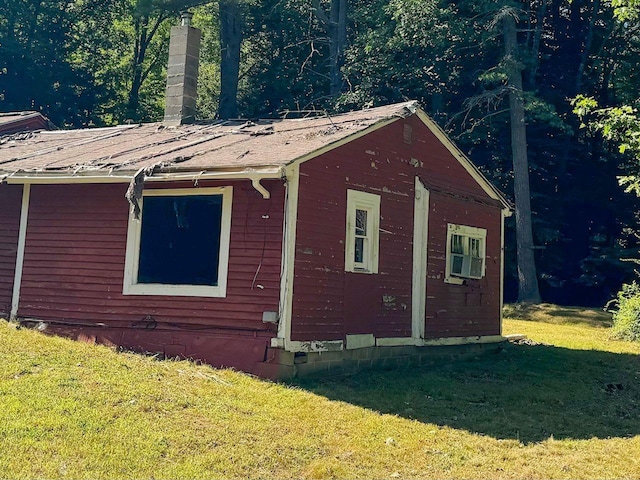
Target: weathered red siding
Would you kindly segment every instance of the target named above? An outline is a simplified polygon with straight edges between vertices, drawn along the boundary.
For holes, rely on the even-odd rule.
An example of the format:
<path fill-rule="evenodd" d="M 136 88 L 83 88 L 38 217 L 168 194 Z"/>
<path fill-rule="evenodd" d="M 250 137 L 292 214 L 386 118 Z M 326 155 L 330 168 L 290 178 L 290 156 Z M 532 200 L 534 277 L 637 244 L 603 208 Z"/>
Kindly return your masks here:
<path fill-rule="evenodd" d="M 500 303 L 501 221 L 501 212 L 498 208 L 467 201 L 444 194 L 432 192 L 430 196 L 427 290 L 425 338 L 434 338 L 500 334 Z M 485 276 L 481 279 L 466 279 L 464 286 L 444 283 L 444 275 L 446 264 L 445 255 L 448 223 L 479 227 L 487 230 L 486 245 Z"/>
<path fill-rule="evenodd" d="M 348 334 L 372 333 L 377 338 L 411 337 L 412 270 L 413 260 L 413 224 L 415 177 L 419 176 L 431 190 L 447 192 L 442 195 L 432 194 L 430 203 L 429 234 L 427 321 L 427 337 L 461 336 L 499 333 L 499 304 L 500 207 L 473 203 L 469 198 L 494 203 L 471 176 L 418 118 L 412 117 L 391 124 L 301 165 L 300 177 L 292 322 L 292 340 L 341 340 Z M 344 251 L 347 188 L 381 195 L 379 274 L 375 275 L 344 272 Z M 460 286 L 444 284 L 444 244 L 447 222 L 487 228 L 488 276 L 479 283 Z M 412 126 L 412 141 L 408 144 L 403 141 L 404 124 Z"/>
<path fill-rule="evenodd" d="M 17 251 L 22 195 L 22 186 L 18 185 L 0 185 L 0 317 L 6 317 L 10 314 Z"/>
<path fill-rule="evenodd" d="M 242 367 L 243 355 L 253 356 L 251 361 L 263 361 L 273 326 L 262 322 L 262 311 L 278 311 L 279 298 L 284 190 L 281 181 L 262 181 L 273 197 L 264 200 L 248 181 L 227 182 L 233 186 L 230 256 L 226 298 L 180 297 L 122 295 L 129 205 L 123 196 L 127 185 L 32 185 L 19 312 L 19 317 L 45 320 L 64 329 L 78 331 L 79 326 L 93 327 L 104 324 L 101 335 L 107 340 L 119 345 L 176 355 L 196 356 L 215 364 Z M 252 345 L 248 353 L 241 348 L 243 338 L 238 338 L 238 350 L 235 355 L 224 355 L 229 338 L 242 337 Z M 147 188 L 192 187 L 192 184 L 155 184 Z M 221 343 L 210 343 L 213 333 L 226 340 Z M 94 329 L 82 328 L 82 334 L 95 335 Z M 199 182 L 201 187 L 221 185 L 213 182 Z M 254 353 L 255 341 L 260 346 Z"/>

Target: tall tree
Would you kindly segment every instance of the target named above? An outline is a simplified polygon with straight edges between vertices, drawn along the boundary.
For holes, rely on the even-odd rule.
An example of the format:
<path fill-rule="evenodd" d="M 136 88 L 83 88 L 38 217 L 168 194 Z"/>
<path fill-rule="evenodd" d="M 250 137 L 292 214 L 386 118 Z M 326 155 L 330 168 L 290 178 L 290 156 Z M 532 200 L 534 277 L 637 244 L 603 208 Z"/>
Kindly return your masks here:
<path fill-rule="evenodd" d="M 511 138 L 511 146 L 513 162 L 515 206 L 518 280 L 519 284 L 518 301 L 529 303 L 540 303 L 541 299 L 539 291 L 536 270 L 532 229 L 527 141 L 525 118 L 524 95 L 522 81 L 522 71 L 523 67 L 520 58 L 516 27 L 517 13 L 515 9 L 508 7 L 503 7 L 499 13 L 502 20 L 505 52 L 505 63 L 508 77 L 507 84 L 509 103 Z"/>
<path fill-rule="evenodd" d="M 321 26 L 328 33 L 329 55 L 329 94 L 332 98 L 336 98 L 342 91 L 344 82 L 343 81 L 341 70 L 344 60 L 344 52 L 347 42 L 347 0 L 330 0 L 329 12 L 326 12 L 324 7 L 319 0 L 313 0 L 313 4 L 316 16 Z"/>
<path fill-rule="evenodd" d="M 238 88 L 240 65 L 240 57 L 243 34 L 243 14 L 240 0 L 219 0 L 220 36 L 220 95 L 218 111 L 219 118 L 225 119 L 238 117 Z"/>
<path fill-rule="evenodd" d="M 166 37 L 153 43 L 161 26 L 169 17 L 168 12 L 154 9 L 138 1 L 132 14 L 134 36 L 133 49 L 131 57 L 131 79 L 127 98 L 126 115 L 128 119 L 139 121 L 144 114 L 140 110 L 140 90 L 144 82 L 154 68 L 158 67 L 166 49 Z"/>

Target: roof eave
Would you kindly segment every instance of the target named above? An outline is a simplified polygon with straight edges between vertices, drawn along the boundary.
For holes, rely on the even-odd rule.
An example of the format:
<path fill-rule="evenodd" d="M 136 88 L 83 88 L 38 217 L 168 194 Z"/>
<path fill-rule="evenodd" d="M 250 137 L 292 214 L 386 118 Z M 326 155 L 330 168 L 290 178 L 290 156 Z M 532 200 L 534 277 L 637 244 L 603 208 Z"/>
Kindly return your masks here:
<path fill-rule="evenodd" d="M 450 140 L 448 136 L 421 108 L 417 107 L 415 112 L 418 117 L 441 142 L 458 161 L 479 185 L 490 198 L 497 200 L 501 203 L 506 216 L 510 216 L 513 209 L 506 197 L 487 179 L 473 162 Z"/>
<path fill-rule="evenodd" d="M 13 184 L 67 184 L 98 183 L 102 184 L 115 183 L 129 183 L 136 172 L 98 172 L 94 171 L 86 172 L 39 172 L 23 172 L 7 173 L 3 179 L 0 171 L 0 178 L 4 183 Z M 193 170 L 183 169 L 163 169 L 146 178 L 145 181 L 176 181 L 187 180 L 192 181 L 210 179 L 230 179 L 276 179 L 284 177 L 284 168 L 279 166 L 260 167 L 212 170 L 202 169 Z"/>

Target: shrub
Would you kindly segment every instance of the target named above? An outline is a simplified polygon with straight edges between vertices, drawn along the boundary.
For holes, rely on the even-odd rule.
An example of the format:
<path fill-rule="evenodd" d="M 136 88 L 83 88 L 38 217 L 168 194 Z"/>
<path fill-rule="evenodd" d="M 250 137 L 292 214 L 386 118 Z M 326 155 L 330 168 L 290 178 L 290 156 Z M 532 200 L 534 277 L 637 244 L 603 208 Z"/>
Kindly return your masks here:
<path fill-rule="evenodd" d="M 640 285 L 634 281 L 630 284 L 624 284 L 613 302 L 615 306 L 613 310 L 613 317 L 612 336 L 617 339 L 633 341 L 640 341 Z"/>

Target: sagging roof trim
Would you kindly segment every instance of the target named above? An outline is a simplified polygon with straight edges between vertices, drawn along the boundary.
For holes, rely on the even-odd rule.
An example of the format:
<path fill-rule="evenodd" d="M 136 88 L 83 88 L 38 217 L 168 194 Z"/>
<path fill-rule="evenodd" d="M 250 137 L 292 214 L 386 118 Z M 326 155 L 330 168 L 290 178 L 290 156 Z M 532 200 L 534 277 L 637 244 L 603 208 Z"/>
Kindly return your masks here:
<path fill-rule="evenodd" d="M 145 181 L 182 181 L 186 180 L 193 181 L 211 179 L 247 179 L 251 180 L 258 179 L 271 179 L 284 178 L 284 167 L 255 168 L 248 168 L 240 170 L 163 172 L 155 173 L 152 177 L 147 177 Z M 133 175 L 94 175 L 90 174 L 86 175 L 80 174 L 75 175 L 43 173 L 42 172 L 30 173 L 14 173 L 4 178 L 3 182 L 9 184 L 46 184 L 103 183 L 127 183 L 131 182 Z"/>

